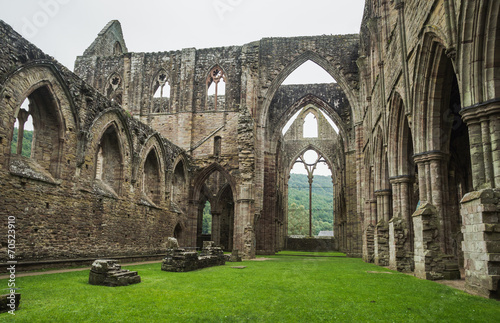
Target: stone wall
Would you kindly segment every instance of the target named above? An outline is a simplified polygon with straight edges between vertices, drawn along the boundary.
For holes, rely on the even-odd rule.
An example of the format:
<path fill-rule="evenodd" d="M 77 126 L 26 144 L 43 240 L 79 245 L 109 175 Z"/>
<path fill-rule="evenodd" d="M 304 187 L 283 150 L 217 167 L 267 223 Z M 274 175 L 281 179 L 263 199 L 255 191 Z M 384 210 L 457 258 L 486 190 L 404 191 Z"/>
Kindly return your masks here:
<path fill-rule="evenodd" d="M 8 216 L 15 217 L 16 233 L 16 260 L 22 262 L 41 260 L 120 256 L 150 255 L 164 252 L 164 238 L 173 235 L 175 225 L 183 218 L 170 210 L 170 179 L 174 161 L 185 154 L 181 149 L 158 135 L 156 131 L 134 119 L 115 103 L 108 100 L 78 77 L 32 45 L 2 22 L 0 26 L 0 165 L 1 201 L 0 216 L 6 220 Z M 30 159 L 10 152 L 13 127 L 21 105 L 27 96 L 31 103 L 30 112 L 33 116 L 36 137 L 32 146 L 34 152 Z M 146 157 L 154 155 L 158 182 L 157 197 L 153 202 L 144 189 L 148 186 L 143 177 Z M 97 176 L 101 167 L 117 170 L 116 176 Z M 2 242 L 1 259 L 7 259 L 7 246 Z M 116 140 L 117 147 L 111 147 L 107 135 Z M 43 139 L 44 133 L 55 140 L 48 143 Z M 7 221 L 2 221 L 2 228 L 6 231 Z M 106 146 L 110 149 L 99 155 Z"/>

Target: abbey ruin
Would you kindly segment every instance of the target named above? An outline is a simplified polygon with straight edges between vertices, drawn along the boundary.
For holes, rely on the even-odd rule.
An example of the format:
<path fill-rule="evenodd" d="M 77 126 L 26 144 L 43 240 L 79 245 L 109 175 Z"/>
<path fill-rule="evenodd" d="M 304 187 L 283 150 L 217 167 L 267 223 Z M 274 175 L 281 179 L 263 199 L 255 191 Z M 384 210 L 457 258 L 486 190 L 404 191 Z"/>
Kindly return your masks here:
<path fill-rule="evenodd" d="M 240 46 L 147 53 L 128 52 L 119 21 L 111 21 L 75 63 L 74 73 L 27 41 L 0 20 L 0 211 L 2 232 L 7 232 L 7 217 L 16 217 L 16 258 L 19 263 L 104 257 L 157 255 L 162 253 L 168 236 L 176 237 L 182 247 L 201 247 L 201 216 L 207 200 L 212 212 L 212 241 L 230 251 L 236 248 L 245 259 L 282 250 L 287 233 L 287 184 L 292 163 L 307 150 L 315 150 L 331 168 L 334 191 L 334 233 L 340 252 L 427 279 L 453 279 L 465 277 L 467 290 L 489 297 L 499 297 L 500 258 L 500 0 L 367 0 L 359 34 L 263 39 Z M 281 85 L 287 76 L 307 60 L 318 64 L 338 82 L 333 84 Z M 33 120 L 34 132 L 30 158 L 21 156 L 23 126 L 29 116 Z M 318 137 L 312 138 L 302 136 L 303 119 L 311 112 L 318 121 Z M 281 129 L 296 112 L 300 114 L 285 135 Z M 11 151 L 14 125 L 20 133 L 16 151 Z M 7 239 L 2 239 L 0 257 L 7 260 Z M 334 121 L 340 131 L 334 131 L 325 116 Z"/>

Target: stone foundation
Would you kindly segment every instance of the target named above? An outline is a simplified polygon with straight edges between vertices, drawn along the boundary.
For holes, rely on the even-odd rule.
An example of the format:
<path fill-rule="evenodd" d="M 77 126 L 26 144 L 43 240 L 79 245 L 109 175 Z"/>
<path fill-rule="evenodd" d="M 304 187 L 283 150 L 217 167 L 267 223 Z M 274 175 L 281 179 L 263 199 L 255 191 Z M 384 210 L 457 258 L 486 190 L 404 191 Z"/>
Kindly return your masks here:
<path fill-rule="evenodd" d="M 196 252 L 186 252 L 184 248 L 167 249 L 167 255 L 164 259 L 161 266 L 161 270 L 172 272 L 186 272 L 200 269 L 213 266 L 225 265 L 225 257 L 221 248 L 213 246 L 213 241 L 205 241 L 203 251 L 199 254 Z"/>
<path fill-rule="evenodd" d="M 465 195 L 461 202 L 462 203 L 461 212 L 463 224 L 462 229 L 464 239 L 462 246 L 464 252 L 465 268 L 466 291 L 486 297 L 500 299 L 499 287 L 500 275 L 500 214 L 499 210 L 500 200 L 500 190 L 487 189 L 480 191 L 472 192 Z"/>
<path fill-rule="evenodd" d="M 388 224 L 381 220 L 376 226 L 375 239 L 374 261 L 376 265 L 383 266 L 389 266 L 389 229 Z"/>
<path fill-rule="evenodd" d="M 116 260 L 110 260 L 100 259 L 95 261 L 92 265 L 89 275 L 89 284 L 94 285 L 100 285 L 113 287 L 120 286 L 125 286 L 141 282 L 141 278 L 136 274 L 138 272 L 121 269 L 121 265 L 117 264 Z"/>
<path fill-rule="evenodd" d="M 454 256 L 445 254 L 440 250 L 439 234 L 438 229 L 439 224 L 437 211 L 435 207 L 429 203 L 423 203 L 413 215 L 414 230 L 415 234 L 414 246 L 415 276 L 422 279 L 434 280 L 447 279 L 460 279 L 460 274 L 457 262 Z"/>
<path fill-rule="evenodd" d="M 397 218 L 395 217 L 389 221 L 389 268 L 393 270 L 404 272 L 409 272 L 413 271 L 413 253 L 408 250 L 409 238 L 409 230 L 408 226 L 402 218 Z"/>

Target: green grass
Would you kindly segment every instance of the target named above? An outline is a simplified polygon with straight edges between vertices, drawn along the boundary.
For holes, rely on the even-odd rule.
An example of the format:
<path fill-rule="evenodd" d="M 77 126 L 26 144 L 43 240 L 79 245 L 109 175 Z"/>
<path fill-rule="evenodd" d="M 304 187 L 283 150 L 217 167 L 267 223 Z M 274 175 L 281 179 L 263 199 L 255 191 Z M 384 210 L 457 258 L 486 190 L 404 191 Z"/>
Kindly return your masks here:
<path fill-rule="evenodd" d="M 88 284 L 88 271 L 74 272 L 17 278 L 16 282 L 22 293 L 21 309 L 16 312 L 15 321 L 8 313 L 0 314 L 0 320 L 20 322 L 251 322 L 465 322 L 497 322 L 500 317 L 500 302 L 481 298 L 429 281 L 425 281 L 400 273 L 385 274 L 368 272 L 391 272 L 387 269 L 364 263 L 359 259 L 340 257 L 300 257 L 289 255 L 277 255 L 266 261 L 247 261 L 185 273 L 172 273 L 160 271 L 160 263 L 131 266 L 126 269 L 137 270 L 142 279 L 142 283 L 123 287 L 92 286 Z M 7 280 L 0 280 L 0 286 L 7 286 Z M 243 269 L 234 269 L 230 266 L 248 266 Z"/>
<path fill-rule="evenodd" d="M 299 256 L 312 256 L 331 257 L 346 257 L 345 253 L 337 252 L 320 252 L 300 251 L 281 251 L 276 254 L 280 256 L 286 255 Z"/>

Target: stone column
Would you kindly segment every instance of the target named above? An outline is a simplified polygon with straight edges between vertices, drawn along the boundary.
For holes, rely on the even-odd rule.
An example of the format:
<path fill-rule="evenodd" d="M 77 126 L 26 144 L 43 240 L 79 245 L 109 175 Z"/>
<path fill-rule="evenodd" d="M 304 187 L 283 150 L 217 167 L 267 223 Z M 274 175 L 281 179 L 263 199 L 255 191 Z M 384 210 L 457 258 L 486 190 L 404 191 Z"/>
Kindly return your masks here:
<path fill-rule="evenodd" d="M 188 216 L 185 229 L 183 231 L 182 237 L 183 237 L 182 241 L 179 241 L 179 245 L 182 247 L 196 247 L 197 237 L 197 223 L 199 204 L 199 200 L 190 200 L 188 207 Z"/>
<path fill-rule="evenodd" d="M 411 177 L 408 175 L 401 175 L 390 179 L 393 189 L 393 212 L 394 216 L 389 222 L 389 267 L 394 270 L 409 272 L 413 270 L 413 266 L 412 237 L 413 233 L 411 229 L 412 227 L 411 212 L 409 208 L 410 203 L 409 198 L 409 186 L 411 182 Z"/>
<path fill-rule="evenodd" d="M 238 191 L 239 195 L 236 201 L 234 220 L 233 245 L 233 249 L 237 249 L 241 252 L 241 256 L 246 259 L 254 258 L 256 249 L 255 232 L 255 215 L 253 211 L 254 207 L 253 188 L 252 184 L 241 184 Z"/>
<path fill-rule="evenodd" d="M 482 296 L 499 299 L 500 295 L 500 207 L 500 189 L 484 189 L 486 190 L 477 191 L 466 194 L 462 200 L 461 214 L 463 223 L 462 230 L 464 237 L 462 244 L 462 248 L 464 252 L 466 290 L 474 294 L 478 294 Z"/>
<path fill-rule="evenodd" d="M 24 126 L 29 116 L 29 112 L 23 109 L 20 109 L 17 116 L 19 124 L 18 134 L 17 143 L 17 152 L 15 152 L 19 155 L 22 155 L 23 142 L 24 132 Z"/>
<path fill-rule="evenodd" d="M 217 212 L 211 211 L 212 215 L 212 219 L 211 236 L 211 240 L 214 241 L 214 242 L 216 246 L 220 246 L 221 242 L 221 238 L 220 217 L 220 212 Z"/>
<path fill-rule="evenodd" d="M 373 221 L 372 218 L 372 212 L 376 212 L 376 200 L 365 200 L 365 214 L 366 216 L 364 220 L 365 230 L 364 229 L 363 240 L 364 238 L 363 245 L 364 249 L 363 254 L 363 261 L 368 262 L 374 263 L 374 233 L 376 221 L 375 222 L 376 215 L 373 215 Z"/>
<path fill-rule="evenodd" d="M 463 108 L 460 112 L 464 121 L 468 125 L 470 147 L 473 184 L 475 190 L 490 188 L 500 187 L 500 100 L 498 99 Z"/>
<path fill-rule="evenodd" d="M 374 259 L 376 264 L 382 266 L 389 266 L 389 217 L 390 213 L 389 206 L 390 202 L 391 190 L 378 190 L 374 192 L 377 199 L 377 209 L 378 221 L 376 225 L 376 232 L 374 237 L 375 242 L 374 244 L 375 248 L 374 252 L 375 256 Z"/>
<path fill-rule="evenodd" d="M 429 151 L 414 155 L 414 161 L 418 166 L 419 174 L 420 196 L 420 204 L 427 202 L 433 205 L 436 209 L 437 218 L 439 223 L 438 230 L 439 231 L 438 238 L 441 247 L 441 251 L 445 252 L 445 220 L 444 195 L 444 182 L 442 165 L 443 161 L 447 159 L 447 155 L 439 151 Z M 420 172 L 424 170 L 424 174 Z"/>

